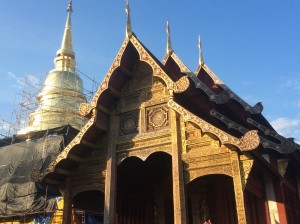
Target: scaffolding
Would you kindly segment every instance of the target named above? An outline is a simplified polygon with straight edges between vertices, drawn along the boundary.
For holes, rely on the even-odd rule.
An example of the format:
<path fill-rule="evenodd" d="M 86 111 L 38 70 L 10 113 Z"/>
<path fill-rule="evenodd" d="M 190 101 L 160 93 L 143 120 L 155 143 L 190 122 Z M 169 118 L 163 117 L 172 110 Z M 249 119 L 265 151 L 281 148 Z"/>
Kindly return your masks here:
<path fill-rule="evenodd" d="M 51 121 L 57 124 L 61 123 L 63 125 L 67 123 L 72 124 L 78 124 L 76 128 L 80 128 L 86 123 L 77 121 L 81 118 L 79 114 L 79 105 L 83 102 L 89 102 L 92 98 L 99 84 L 95 80 L 95 78 L 91 78 L 82 72 L 76 69 L 75 71 L 85 77 L 85 83 L 87 83 L 90 89 L 83 88 L 83 92 L 84 100 L 80 94 L 68 98 L 62 92 L 71 87 L 67 76 L 66 80 L 61 81 L 63 88 L 59 89 L 60 94 L 53 95 L 52 101 L 57 103 L 45 106 L 41 106 L 41 102 L 39 102 L 39 96 L 44 88 L 47 87 L 52 88 L 49 85 L 41 84 L 40 80 L 45 78 L 49 73 L 40 74 L 39 82 L 34 84 L 30 82 L 30 81 L 27 77 L 20 79 L 21 83 L 22 83 L 20 92 L 15 95 L 15 98 L 12 111 L 0 116 L 0 139 L 9 138 L 32 125 L 33 117 L 46 112 L 50 112 L 51 115 L 56 115 L 55 120 L 42 120 L 46 127 L 52 128 Z M 57 76 L 61 75 L 57 72 Z"/>

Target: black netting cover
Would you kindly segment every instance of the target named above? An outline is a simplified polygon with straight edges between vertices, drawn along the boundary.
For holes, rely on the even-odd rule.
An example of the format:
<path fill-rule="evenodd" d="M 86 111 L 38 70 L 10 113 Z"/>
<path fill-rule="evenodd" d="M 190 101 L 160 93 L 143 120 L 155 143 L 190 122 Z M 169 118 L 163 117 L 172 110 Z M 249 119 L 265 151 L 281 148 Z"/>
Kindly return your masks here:
<path fill-rule="evenodd" d="M 0 148 L 0 218 L 22 216 L 32 214 L 48 212 L 53 212 L 56 207 L 56 197 L 60 196 L 60 193 L 57 187 L 49 186 L 44 186 L 39 183 L 34 182 L 31 178 L 32 170 L 40 170 L 41 172 L 45 171 L 51 162 L 55 159 L 58 154 L 70 140 L 74 136 L 73 134 L 69 135 L 69 128 L 62 131 L 62 132 L 66 131 L 64 134 L 56 132 L 55 134 L 29 141 L 25 141 Z"/>

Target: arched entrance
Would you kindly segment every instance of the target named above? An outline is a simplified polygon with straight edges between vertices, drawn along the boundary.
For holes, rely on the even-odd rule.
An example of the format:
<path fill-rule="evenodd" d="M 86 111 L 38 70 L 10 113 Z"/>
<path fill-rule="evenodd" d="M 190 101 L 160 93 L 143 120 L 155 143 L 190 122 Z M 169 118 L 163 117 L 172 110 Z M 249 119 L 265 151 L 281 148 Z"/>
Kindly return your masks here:
<path fill-rule="evenodd" d="M 78 194 L 73 198 L 73 207 L 74 217 L 82 223 L 88 223 L 101 224 L 103 223 L 104 205 L 104 195 L 101 191 L 97 190 L 88 190 L 90 191 L 85 191 Z"/>
<path fill-rule="evenodd" d="M 209 176 L 200 177 L 194 180 L 187 185 L 188 201 L 188 206 L 189 224 L 194 224 L 203 223 L 209 220 L 213 223 L 232 224 L 237 223 L 236 205 L 235 201 L 234 190 L 233 182 L 231 177 L 223 175 L 207 175 Z"/>
<path fill-rule="evenodd" d="M 117 189 L 116 224 L 152 224 L 156 223 L 167 224 L 173 224 L 172 173 L 172 163 L 171 156 L 165 153 L 159 152 L 151 155 L 145 162 L 136 157 L 131 157 L 126 159 L 118 166 L 117 181 Z"/>

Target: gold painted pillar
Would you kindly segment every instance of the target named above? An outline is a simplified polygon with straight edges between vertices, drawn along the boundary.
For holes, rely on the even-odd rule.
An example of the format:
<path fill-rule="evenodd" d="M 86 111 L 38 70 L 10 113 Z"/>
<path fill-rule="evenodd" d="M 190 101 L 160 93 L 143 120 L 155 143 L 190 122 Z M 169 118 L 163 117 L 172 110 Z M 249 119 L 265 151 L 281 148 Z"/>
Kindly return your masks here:
<path fill-rule="evenodd" d="M 185 192 L 184 187 L 185 187 L 183 171 L 183 162 L 181 157 L 182 151 L 182 142 L 180 136 L 181 132 L 180 123 L 180 118 L 174 110 L 170 109 L 170 118 L 172 137 L 172 165 L 173 187 L 173 192 L 174 214 L 174 224 L 187 224 L 186 205 Z"/>
<path fill-rule="evenodd" d="M 71 224 L 72 222 L 72 206 L 73 202 L 72 193 L 72 188 L 71 179 L 72 178 L 68 177 L 65 184 L 64 188 L 62 189 L 61 190 L 63 197 L 64 201 L 63 212 L 63 224 Z"/>
<path fill-rule="evenodd" d="M 115 113 L 112 113 L 110 119 L 109 144 L 108 142 L 107 157 L 106 173 L 105 184 L 105 194 L 104 215 L 104 224 L 113 224 L 114 222 L 115 213 L 116 207 L 116 174 L 117 170 L 116 155 L 116 147 L 115 140 L 117 127 L 116 129 L 116 118 Z"/>
<path fill-rule="evenodd" d="M 245 204 L 244 199 L 244 195 L 242 181 L 241 170 L 240 163 L 238 155 L 239 154 L 235 151 L 231 151 L 231 158 L 232 174 L 234 187 L 236 206 L 238 223 L 241 224 L 245 224 L 247 223 L 246 216 Z"/>

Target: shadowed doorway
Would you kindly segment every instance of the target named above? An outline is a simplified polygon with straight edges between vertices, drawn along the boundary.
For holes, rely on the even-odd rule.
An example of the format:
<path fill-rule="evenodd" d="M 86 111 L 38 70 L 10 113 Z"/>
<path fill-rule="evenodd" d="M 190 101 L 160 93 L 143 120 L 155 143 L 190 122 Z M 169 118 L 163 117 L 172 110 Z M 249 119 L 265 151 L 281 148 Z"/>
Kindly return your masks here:
<path fill-rule="evenodd" d="M 101 224 L 103 223 L 104 205 L 104 195 L 101 191 L 95 190 L 91 190 L 89 191 L 85 191 L 78 194 L 73 198 L 73 204 L 74 216 L 78 219 L 76 220 L 81 220 L 81 223 L 88 223 Z"/>
<path fill-rule="evenodd" d="M 117 181 L 117 207 L 116 216 L 117 224 L 152 224 L 156 223 L 163 224 L 173 224 L 173 213 L 172 172 L 172 165 L 171 156 L 162 152 L 158 152 L 149 156 L 145 162 L 136 157 L 130 157 L 126 159 L 118 166 Z"/>
<path fill-rule="evenodd" d="M 237 223 L 237 216 L 235 198 L 233 182 L 231 177 L 223 175 L 207 175 L 209 176 L 200 177 L 194 180 L 187 185 L 188 199 L 188 204 L 189 224 L 194 224 L 203 223 L 206 221 L 210 220 L 213 224 L 217 223 L 228 224 L 233 224 Z"/>

